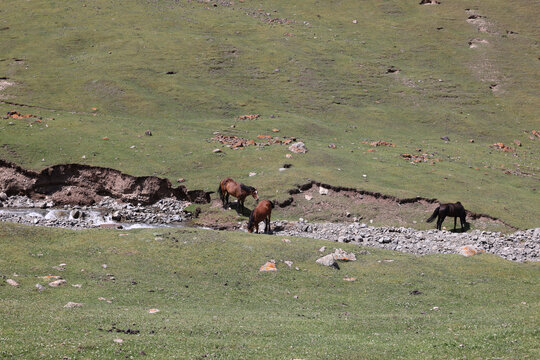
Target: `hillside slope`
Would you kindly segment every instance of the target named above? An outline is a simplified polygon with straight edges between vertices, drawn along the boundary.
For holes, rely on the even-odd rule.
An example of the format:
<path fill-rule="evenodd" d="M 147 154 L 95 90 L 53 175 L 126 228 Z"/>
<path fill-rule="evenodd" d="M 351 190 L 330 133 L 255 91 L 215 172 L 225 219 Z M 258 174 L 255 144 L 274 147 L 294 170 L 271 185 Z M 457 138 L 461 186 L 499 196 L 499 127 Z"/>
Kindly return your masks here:
<path fill-rule="evenodd" d="M 443 1 L 438 5 L 419 5 L 417 1 L 244 1 L 134 1 L 126 3 L 103 1 L 76 1 L 66 4 L 47 1 L 24 2 L 9 0 L 0 3 L 0 78 L 0 113 L 14 110 L 43 118 L 7 119 L 0 121 L 0 157 L 35 169 L 54 164 L 76 162 L 111 167 L 137 175 L 161 175 L 173 180 L 185 176 L 188 188 L 214 190 L 219 179 L 229 175 L 258 187 L 265 198 L 284 198 L 286 189 L 310 179 L 405 197 L 420 196 L 463 202 L 470 210 L 491 214 L 519 227 L 537 227 L 540 210 L 537 199 L 540 139 L 531 130 L 540 130 L 538 96 L 540 73 L 538 65 L 539 9 L 527 1 Z M 286 145 L 275 145 L 212 153 L 223 145 L 210 140 L 218 132 L 261 142 L 258 135 L 295 137 L 305 142 L 309 153 L 285 159 Z M 401 154 L 423 155 L 427 162 L 412 163 Z M 489 146 L 500 141 L 513 150 L 506 152 Z M 256 120 L 234 120 L 245 114 L 261 114 Z M 395 147 L 369 145 L 380 140 L 391 142 Z M 288 171 L 277 171 L 286 162 L 294 165 Z M 259 175 L 248 179 L 249 171 Z M 148 129 L 154 136 L 144 136 Z"/>

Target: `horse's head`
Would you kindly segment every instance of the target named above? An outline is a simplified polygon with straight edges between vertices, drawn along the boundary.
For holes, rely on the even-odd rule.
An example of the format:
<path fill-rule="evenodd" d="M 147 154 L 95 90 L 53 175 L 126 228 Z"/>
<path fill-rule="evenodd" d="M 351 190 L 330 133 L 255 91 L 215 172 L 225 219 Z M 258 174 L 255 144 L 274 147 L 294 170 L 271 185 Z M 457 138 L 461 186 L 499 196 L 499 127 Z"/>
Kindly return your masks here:
<path fill-rule="evenodd" d="M 251 193 L 251 195 L 252 195 L 254 199 L 258 201 L 259 199 L 257 190 L 255 188 L 251 188 L 253 189 Z"/>
<path fill-rule="evenodd" d="M 255 226 L 254 215 L 254 209 L 250 214 L 249 220 L 248 222 L 247 229 L 249 233 L 252 233 Z"/>

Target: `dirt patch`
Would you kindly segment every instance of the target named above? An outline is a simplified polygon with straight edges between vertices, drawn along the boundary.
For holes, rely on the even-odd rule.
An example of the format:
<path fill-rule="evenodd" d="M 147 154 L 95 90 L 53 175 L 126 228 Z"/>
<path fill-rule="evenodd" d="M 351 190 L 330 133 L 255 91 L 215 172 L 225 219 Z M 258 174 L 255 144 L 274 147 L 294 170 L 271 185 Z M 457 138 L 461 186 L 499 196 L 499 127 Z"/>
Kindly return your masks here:
<path fill-rule="evenodd" d="M 291 197 L 277 204 L 286 216 L 299 216 L 312 221 L 351 222 L 358 221 L 367 223 L 374 226 L 385 226 L 426 227 L 425 220 L 432 213 L 439 201 L 434 199 L 420 197 L 408 198 L 400 198 L 375 192 L 345 187 L 340 187 L 313 181 L 288 191 Z M 467 211 L 467 221 L 475 220 L 475 228 L 488 229 L 497 229 L 506 228 L 515 230 L 518 229 L 496 218 L 489 215 Z M 320 195 L 320 186 L 329 191 L 327 195 Z"/>
<path fill-rule="evenodd" d="M 40 172 L 31 171 L 4 160 L 0 160 L 0 191 L 4 192 L 9 195 L 26 195 L 33 198 L 43 198 L 47 196 L 57 204 L 82 205 L 90 205 L 100 201 L 105 195 L 123 202 L 133 203 L 152 204 L 163 198 L 172 197 L 183 200 L 199 203 L 206 203 L 210 201 L 210 193 L 199 190 L 188 190 L 183 184 L 174 189 L 169 180 L 153 176 L 138 177 L 125 174 L 115 169 L 76 164 L 57 165 L 44 169 Z"/>

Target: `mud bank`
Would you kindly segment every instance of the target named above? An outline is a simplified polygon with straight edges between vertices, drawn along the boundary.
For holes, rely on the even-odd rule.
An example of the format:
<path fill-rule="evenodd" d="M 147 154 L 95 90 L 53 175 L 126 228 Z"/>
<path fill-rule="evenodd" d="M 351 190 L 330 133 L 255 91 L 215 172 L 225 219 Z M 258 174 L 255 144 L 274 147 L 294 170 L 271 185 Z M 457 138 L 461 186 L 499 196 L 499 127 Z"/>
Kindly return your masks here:
<path fill-rule="evenodd" d="M 433 204 L 440 203 L 439 199 L 419 197 L 407 198 L 401 198 L 376 192 L 347 187 L 336 186 L 316 181 L 311 181 L 307 183 L 299 185 L 295 188 L 288 191 L 290 197 L 281 202 L 277 202 L 276 205 L 282 208 L 288 207 L 296 201 L 299 194 L 310 190 L 315 187 L 322 188 L 329 190 L 329 196 L 336 195 L 346 196 L 350 198 L 359 197 L 370 198 L 373 200 L 392 202 L 400 205 L 407 204 L 421 203 L 426 204 Z M 474 220 L 487 220 L 504 225 L 516 231 L 518 228 L 507 223 L 498 218 L 486 214 L 474 212 L 467 210 L 467 218 Z"/>
<path fill-rule="evenodd" d="M 35 172 L 6 161 L 0 159 L 0 192 L 5 192 L 8 196 L 23 195 L 35 199 L 46 199 L 51 201 L 56 205 L 74 205 L 87 206 L 100 202 L 105 196 L 126 203 L 147 205 L 155 203 L 161 199 L 170 198 L 197 203 L 209 203 L 211 194 L 202 190 L 189 190 L 183 185 L 174 188 L 168 179 L 151 176 L 144 176 L 138 177 L 126 174 L 114 169 L 78 164 L 69 164 L 57 165 L 46 168 L 39 172 Z"/>

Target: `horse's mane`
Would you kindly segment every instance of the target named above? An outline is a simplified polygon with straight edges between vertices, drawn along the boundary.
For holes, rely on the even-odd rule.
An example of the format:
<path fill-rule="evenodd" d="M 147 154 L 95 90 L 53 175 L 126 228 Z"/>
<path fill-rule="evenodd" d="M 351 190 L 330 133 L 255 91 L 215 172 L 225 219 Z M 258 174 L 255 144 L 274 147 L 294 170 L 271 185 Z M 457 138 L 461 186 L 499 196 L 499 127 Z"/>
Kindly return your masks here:
<path fill-rule="evenodd" d="M 247 192 L 251 192 L 255 191 L 255 188 L 251 186 L 246 185 L 241 183 L 240 186 L 242 190 Z"/>

